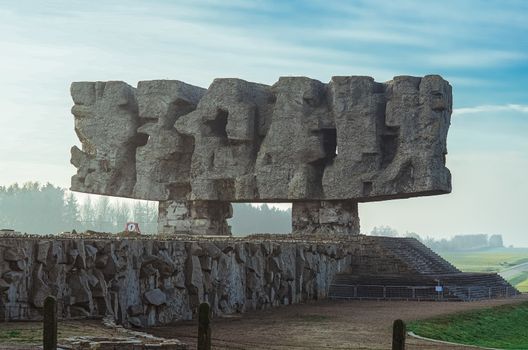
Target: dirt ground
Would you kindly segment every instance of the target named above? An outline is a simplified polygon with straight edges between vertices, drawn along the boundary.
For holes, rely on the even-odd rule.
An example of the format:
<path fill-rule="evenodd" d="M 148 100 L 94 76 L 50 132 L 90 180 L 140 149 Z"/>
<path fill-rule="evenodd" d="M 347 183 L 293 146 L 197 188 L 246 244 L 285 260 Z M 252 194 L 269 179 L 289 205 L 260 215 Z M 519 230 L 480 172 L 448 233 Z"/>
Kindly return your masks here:
<path fill-rule="evenodd" d="M 212 321 L 212 341 L 214 349 L 271 349 L 275 350 L 300 349 L 390 349 L 392 337 L 392 322 L 399 318 L 408 321 L 468 310 L 528 300 L 528 294 L 518 298 L 476 302 L 427 302 L 397 301 L 324 301 L 316 303 L 286 306 L 268 311 L 261 311 L 223 318 L 217 318 Z M 168 338 L 173 337 L 189 344 L 191 349 L 196 347 L 197 322 L 181 322 L 168 327 L 150 328 L 149 333 Z M 469 347 L 456 347 L 423 341 L 408 337 L 407 349 L 469 349 Z"/>
<path fill-rule="evenodd" d="M 265 350 L 308 349 L 391 349 L 392 322 L 399 317 L 406 322 L 456 312 L 524 301 L 528 300 L 528 293 L 517 298 L 466 303 L 462 302 L 367 301 L 323 301 L 315 303 L 285 306 L 266 311 L 261 311 L 212 319 L 212 341 L 214 349 L 246 349 Z M 0 324 L 0 349 L 37 349 L 30 344 L 39 345 L 42 332 L 41 323 L 35 322 L 10 322 Z M 176 338 L 190 345 L 190 349 L 196 348 L 197 321 L 177 322 L 169 326 L 148 328 L 146 332 L 166 338 Z M 82 335 L 117 336 L 113 331 L 105 328 L 99 320 L 61 322 L 59 326 L 59 340 L 72 335 Z M 428 342 L 408 337 L 407 350 L 424 349 L 451 349 L 455 350 L 470 349 L 469 347 L 456 347 Z M 8 339 L 4 336 L 14 333 L 18 334 L 18 339 Z"/>

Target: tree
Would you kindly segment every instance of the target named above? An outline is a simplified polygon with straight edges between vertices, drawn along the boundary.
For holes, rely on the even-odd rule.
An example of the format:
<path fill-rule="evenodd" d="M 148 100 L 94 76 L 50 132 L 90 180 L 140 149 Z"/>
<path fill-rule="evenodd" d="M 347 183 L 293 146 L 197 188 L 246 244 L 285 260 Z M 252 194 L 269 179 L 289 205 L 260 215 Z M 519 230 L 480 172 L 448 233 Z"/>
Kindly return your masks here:
<path fill-rule="evenodd" d="M 75 230 L 79 232 L 90 230 L 113 232 L 123 231 L 125 223 L 132 220 L 130 204 L 123 201 L 117 201 L 113 204 L 107 196 L 99 196 L 94 204 L 92 196 L 87 195 L 81 206 L 73 193 L 49 183 L 41 185 L 37 182 L 29 182 L 22 185 L 16 183 L 9 186 L 0 186 L 0 228 L 12 229 L 23 232 L 49 234 Z M 148 231 L 153 233 L 157 231 L 157 202 L 135 201 L 134 215 Z"/>
<path fill-rule="evenodd" d="M 488 236 L 485 234 L 473 234 L 469 235 L 458 235 L 454 236 L 451 240 L 451 249 L 456 250 L 473 250 L 487 248 L 489 244 L 488 241 Z"/>
<path fill-rule="evenodd" d="M 156 233 L 157 231 L 158 208 L 156 202 L 144 201 L 135 201 L 133 208 L 133 213 L 134 221 L 138 223 L 140 227 L 142 233 Z"/>
<path fill-rule="evenodd" d="M 147 223 L 148 221 L 148 207 L 141 202 L 137 200 L 134 204 L 133 211 L 134 221 L 141 224 L 142 223 Z"/>
<path fill-rule="evenodd" d="M 96 219 L 96 226 L 98 231 L 113 231 L 114 227 L 114 223 L 112 217 L 112 210 L 108 196 L 102 196 L 98 198 L 98 199 L 95 205 Z"/>
<path fill-rule="evenodd" d="M 0 190 L 0 225 L 4 228 L 9 228 L 24 232 L 37 233 L 55 233 L 65 229 L 65 226 L 63 214 L 65 205 L 64 198 L 64 188 L 56 187 L 49 183 L 42 186 L 37 182 L 28 182 L 20 186 L 16 183 L 8 187 L 2 187 Z"/>
<path fill-rule="evenodd" d="M 498 234 L 494 234 L 496 235 L 491 235 L 489 239 L 489 247 L 492 248 L 500 248 L 504 247 L 502 235 Z"/>
<path fill-rule="evenodd" d="M 116 228 L 117 231 L 121 231 L 124 229 L 125 225 L 127 222 L 131 221 L 132 217 L 130 206 L 127 203 L 123 202 L 117 202 L 115 205 L 114 216 L 115 220 Z"/>
<path fill-rule="evenodd" d="M 405 235 L 405 237 L 415 238 L 416 239 L 421 242 L 422 240 L 422 239 L 419 234 L 415 233 L 416 232 L 411 232 L 407 231 Z"/>
<path fill-rule="evenodd" d="M 399 235 L 398 231 L 388 226 L 377 226 L 372 229 L 371 234 L 371 235 L 376 236 L 377 236 L 398 237 Z"/>
<path fill-rule="evenodd" d="M 80 215 L 79 206 L 77 200 L 75 196 L 72 192 L 70 192 L 66 197 L 63 214 L 63 221 L 66 226 L 70 227 L 70 229 L 79 229 L 80 223 Z"/>
<path fill-rule="evenodd" d="M 92 205 L 91 198 L 89 195 L 84 201 L 82 206 L 81 207 L 80 212 L 82 224 L 82 230 L 90 229 L 95 230 L 96 216 L 94 209 Z"/>
<path fill-rule="evenodd" d="M 287 233 L 291 232 L 291 209 L 287 210 L 282 210 L 268 206 L 267 204 L 256 206 L 246 203 L 233 203 L 233 218 L 227 221 L 231 225 L 232 233 L 235 235 L 244 235 L 252 233 Z"/>
<path fill-rule="evenodd" d="M 156 233 L 158 227 L 157 223 L 158 217 L 158 203 L 156 202 L 150 202 L 150 201 L 145 203 L 146 207 L 146 214 L 147 222 L 144 224 L 143 233 Z"/>

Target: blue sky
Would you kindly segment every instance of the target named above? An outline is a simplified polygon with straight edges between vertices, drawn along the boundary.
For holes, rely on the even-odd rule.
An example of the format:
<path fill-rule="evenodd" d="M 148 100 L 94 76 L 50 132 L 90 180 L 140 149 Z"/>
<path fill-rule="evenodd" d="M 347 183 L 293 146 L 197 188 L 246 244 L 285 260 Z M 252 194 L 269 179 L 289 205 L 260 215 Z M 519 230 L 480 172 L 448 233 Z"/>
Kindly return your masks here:
<path fill-rule="evenodd" d="M 78 142 L 73 131 L 69 85 L 72 80 L 123 80 L 133 85 L 142 79 L 178 79 L 206 88 L 215 77 L 235 77 L 270 84 L 285 75 L 304 75 L 328 82 L 332 75 L 369 75 L 380 81 L 390 80 L 395 75 L 440 74 L 453 84 L 455 110 L 448 140 L 448 164 L 453 174 L 453 193 L 445 196 L 360 205 L 363 232 L 369 232 L 375 225 L 391 225 L 401 232 L 415 231 L 421 234 L 442 237 L 460 233 L 503 233 L 507 243 L 528 246 L 526 213 L 528 154 L 528 1 L 522 1 L 248 1 L 0 1 L 0 149 L 0 185 L 32 180 L 49 181 L 67 187 L 74 168 L 69 163 L 69 147 Z"/>

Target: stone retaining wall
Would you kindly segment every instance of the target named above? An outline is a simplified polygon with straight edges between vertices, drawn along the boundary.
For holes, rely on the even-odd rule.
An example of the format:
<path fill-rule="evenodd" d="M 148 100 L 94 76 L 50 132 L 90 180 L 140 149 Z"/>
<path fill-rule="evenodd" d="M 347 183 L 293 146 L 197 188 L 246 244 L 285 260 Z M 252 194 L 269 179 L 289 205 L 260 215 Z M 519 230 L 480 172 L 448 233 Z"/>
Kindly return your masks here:
<path fill-rule="evenodd" d="M 242 239 L 220 237 L 212 239 L 191 237 L 174 239 L 143 238 L 41 237 L 2 237 L 0 241 L 0 320 L 40 320 L 44 298 L 51 294 L 57 296 L 59 303 L 59 315 L 64 318 L 89 317 L 112 315 L 119 324 L 139 326 L 165 324 L 174 321 L 192 319 L 200 302 L 208 301 L 216 315 L 258 310 L 280 305 L 310 301 L 326 297 L 331 283 L 336 273 L 359 269 L 363 264 L 384 261 L 373 256 L 381 254 L 372 237 L 359 236 L 336 239 L 316 239 L 303 240 L 289 236 L 261 235 Z M 406 268 L 389 259 L 388 265 L 376 264 L 372 269 L 398 272 Z"/>

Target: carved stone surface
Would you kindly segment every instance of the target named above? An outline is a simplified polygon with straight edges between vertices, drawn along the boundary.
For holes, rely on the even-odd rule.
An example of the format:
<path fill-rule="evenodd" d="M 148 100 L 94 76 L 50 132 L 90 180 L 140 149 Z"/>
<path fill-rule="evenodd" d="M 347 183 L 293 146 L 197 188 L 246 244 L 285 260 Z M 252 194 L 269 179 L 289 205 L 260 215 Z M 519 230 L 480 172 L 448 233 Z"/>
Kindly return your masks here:
<path fill-rule="evenodd" d="M 112 316 L 119 324 L 139 326 L 162 324 L 193 318 L 201 302 L 208 301 L 215 315 L 265 309 L 275 306 L 303 302 L 325 297 L 336 272 L 350 272 L 353 256 L 358 254 L 361 236 L 356 236 L 354 241 L 301 241 L 293 242 L 287 237 L 281 240 L 259 239 L 187 240 L 125 239 L 56 238 L 41 246 L 42 238 L 14 238 L 2 237 L 0 244 L 0 320 L 38 320 L 42 318 L 43 297 L 50 295 L 57 296 L 59 316 L 65 318 L 75 317 Z M 47 247 L 46 258 L 39 260 L 40 247 Z M 23 271 L 19 271 L 16 262 L 23 262 Z M 92 255 L 89 247 L 95 247 L 98 251 Z M 396 266 L 391 261 L 389 268 Z"/>
<path fill-rule="evenodd" d="M 451 86 L 438 75 L 422 77 L 399 76 L 386 83 L 378 83 L 368 76 L 333 77 L 328 84 L 304 77 L 284 77 L 271 86 L 234 79 L 216 79 L 207 90 L 177 81 L 164 80 L 142 81 L 134 88 L 122 82 L 80 82 L 72 84 L 71 91 L 74 102 L 75 129 L 83 148 L 72 147 L 72 164 L 78 169 L 72 180 L 72 190 L 84 192 L 160 201 L 160 229 L 164 232 L 190 232 L 202 234 L 230 234 L 225 220 L 230 214 L 230 202 L 301 202 L 293 214 L 306 212 L 306 207 L 317 207 L 319 220 L 327 221 L 330 207 L 345 209 L 350 220 L 334 220 L 323 224 L 343 233 L 359 233 L 357 202 L 403 198 L 451 192 L 451 175 L 445 165 L 446 141 L 452 107 Z M 318 221 L 298 225 L 307 218 L 294 218 L 294 232 L 317 231 Z"/>
<path fill-rule="evenodd" d="M 0 322 L 12 320 L 42 320 L 43 298 L 51 295 L 57 298 L 58 316 L 62 318 L 108 316 L 121 325 L 141 327 L 195 318 L 200 303 L 209 301 L 213 315 L 223 315 L 256 310 L 263 310 L 282 305 L 309 302 L 327 297 L 332 289 L 350 293 L 354 290 L 352 282 L 343 282 L 343 278 L 354 277 L 364 285 L 372 285 L 371 278 L 379 278 L 377 285 L 394 282 L 395 276 L 400 276 L 402 283 L 397 286 L 414 286 L 417 278 L 428 279 L 431 284 L 418 284 L 434 288 L 440 279 L 459 290 L 474 286 L 473 298 L 490 298 L 488 287 L 496 291 L 491 297 L 515 296 L 517 291 L 495 274 L 484 284 L 475 284 L 475 273 L 468 277 L 415 239 L 353 235 L 336 237 L 333 233 L 322 237 L 290 235 L 256 235 L 245 238 L 181 236 L 165 239 L 161 237 L 127 239 L 114 236 L 92 238 L 88 236 L 50 237 L 0 236 Z M 319 211 L 319 221 L 326 216 L 325 210 L 330 209 L 330 215 L 341 207 L 321 207 L 311 213 Z M 485 285 L 485 293 L 475 291 Z M 391 278 L 383 282 L 383 276 Z"/>

